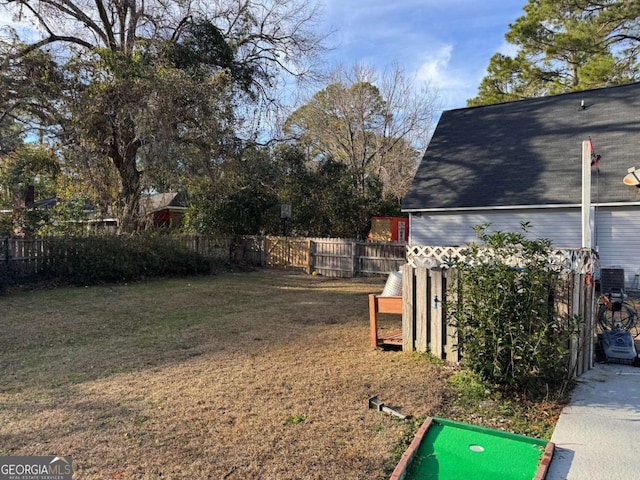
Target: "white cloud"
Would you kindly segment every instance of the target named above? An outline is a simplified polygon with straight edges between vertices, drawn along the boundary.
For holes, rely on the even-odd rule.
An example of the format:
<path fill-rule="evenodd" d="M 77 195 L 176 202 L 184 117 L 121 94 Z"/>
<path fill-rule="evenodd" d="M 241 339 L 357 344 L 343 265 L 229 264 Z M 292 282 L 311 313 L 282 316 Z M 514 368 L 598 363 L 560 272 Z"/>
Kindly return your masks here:
<path fill-rule="evenodd" d="M 463 82 L 459 74 L 454 71 L 450 64 L 453 51 L 453 45 L 449 44 L 445 44 L 438 49 L 428 54 L 427 57 L 417 69 L 417 79 L 421 81 L 427 82 L 431 85 L 439 89 L 446 88 L 455 88 L 463 85 Z"/>
<path fill-rule="evenodd" d="M 453 44 L 444 44 L 428 54 L 423 56 L 424 60 L 418 67 L 416 71 L 416 77 L 419 82 L 425 82 L 436 90 L 440 101 L 444 109 L 460 108 L 465 106 L 467 98 L 475 97 L 480 80 L 470 67 L 469 63 L 456 58 L 455 50 Z"/>

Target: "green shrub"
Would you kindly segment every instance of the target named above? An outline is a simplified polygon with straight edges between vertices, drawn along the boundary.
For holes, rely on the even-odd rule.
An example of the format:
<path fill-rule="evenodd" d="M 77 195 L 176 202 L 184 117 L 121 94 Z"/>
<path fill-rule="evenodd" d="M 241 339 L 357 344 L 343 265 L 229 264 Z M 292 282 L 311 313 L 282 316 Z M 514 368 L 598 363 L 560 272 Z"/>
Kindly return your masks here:
<path fill-rule="evenodd" d="M 464 253 L 464 260 L 458 261 L 456 266 L 460 274 L 454 291 L 458 293 L 458 303 L 449 306 L 453 324 L 458 330 L 459 347 L 462 351 L 465 365 L 480 376 L 483 380 L 500 388 L 530 395 L 535 395 L 562 388 L 569 379 L 569 341 L 578 328 L 578 318 L 557 318 L 554 305 L 554 295 L 561 273 L 549 263 L 550 241 L 544 239 L 528 240 L 523 233 L 487 232 L 488 224 L 474 229 L 482 244 L 472 243 Z M 523 232 L 527 232 L 528 224 L 522 224 Z"/>
<path fill-rule="evenodd" d="M 462 369 L 447 379 L 447 384 L 458 394 L 458 404 L 465 406 L 477 405 L 481 402 L 489 398 L 489 391 L 486 386 L 479 377 L 477 373 L 467 369 Z"/>
<path fill-rule="evenodd" d="M 42 272 L 45 277 L 53 280 L 57 279 L 76 284 L 112 283 L 136 280 L 149 277 L 198 274 L 207 273 L 211 270 L 211 262 L 199 254 L 177 245 L 168 237 L 160 235 L 134 235 L 124 236 L 57 237 L 47 240 L 48 251 L 47 260 Z"/>

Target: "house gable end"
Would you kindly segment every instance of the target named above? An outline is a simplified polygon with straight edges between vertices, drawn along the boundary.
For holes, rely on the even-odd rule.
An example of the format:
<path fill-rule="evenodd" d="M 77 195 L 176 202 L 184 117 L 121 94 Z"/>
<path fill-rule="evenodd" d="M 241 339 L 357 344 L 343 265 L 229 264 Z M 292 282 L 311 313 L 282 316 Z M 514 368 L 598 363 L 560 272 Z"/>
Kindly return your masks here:
<path fill-rule="evenodd" d="M 629 167 L 635 166 L 640 148 L 640 83 L 624 85 L 487 106 L 444 111 L 403 204 L 403 210 L 499 207 L 514 205 L 574 205 L 581 201 L 581 142 L 592 137 L 596 152 L 602 156 L 599 173 L 593 168 L 592 183 L 593 202 L 640 202 L 640 189 L 623 185 L 622 180 Z"/>

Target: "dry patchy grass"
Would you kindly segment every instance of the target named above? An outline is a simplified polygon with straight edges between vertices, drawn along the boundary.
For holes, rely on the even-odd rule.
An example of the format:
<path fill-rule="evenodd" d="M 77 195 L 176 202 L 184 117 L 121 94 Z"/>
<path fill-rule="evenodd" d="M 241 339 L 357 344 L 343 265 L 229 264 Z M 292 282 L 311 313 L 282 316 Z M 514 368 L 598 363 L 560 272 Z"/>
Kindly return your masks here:
<path fill-rule="evenodd" d="M 264 271 L 126 285 L 27 292 L 1 298 L 0 381 L 0 455 L 73 455 L 76 479 L 139 479 L 148 478 L 203 479 L 385 479 L 393 463 L 393 448 L 407 435 L 407 423 L 367 408 L 367 398 L 376 394 L 390 405 L 415 416 L 433 415 L 443 402 L 446 372 L 440 367 L 399 352 L 382 352 L 369 348 L 367 293 L 381 291 L 384 280 L 343 280 Z"/>

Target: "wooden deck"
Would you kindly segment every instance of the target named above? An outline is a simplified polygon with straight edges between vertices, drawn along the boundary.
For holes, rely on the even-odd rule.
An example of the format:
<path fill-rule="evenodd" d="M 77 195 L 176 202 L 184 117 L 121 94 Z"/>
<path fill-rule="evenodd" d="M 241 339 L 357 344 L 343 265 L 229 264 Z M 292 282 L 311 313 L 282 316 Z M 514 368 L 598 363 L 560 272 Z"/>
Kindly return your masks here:
<path fill-rule="evenodd" d="M 394 347 L 403 346 L 402 329 L 382 329 L 378 328 L 378 313 L 402 314 L 402 297 L 384 297 L 373 294 L 369 294 L 370 327 L 371 347 Z"/>

